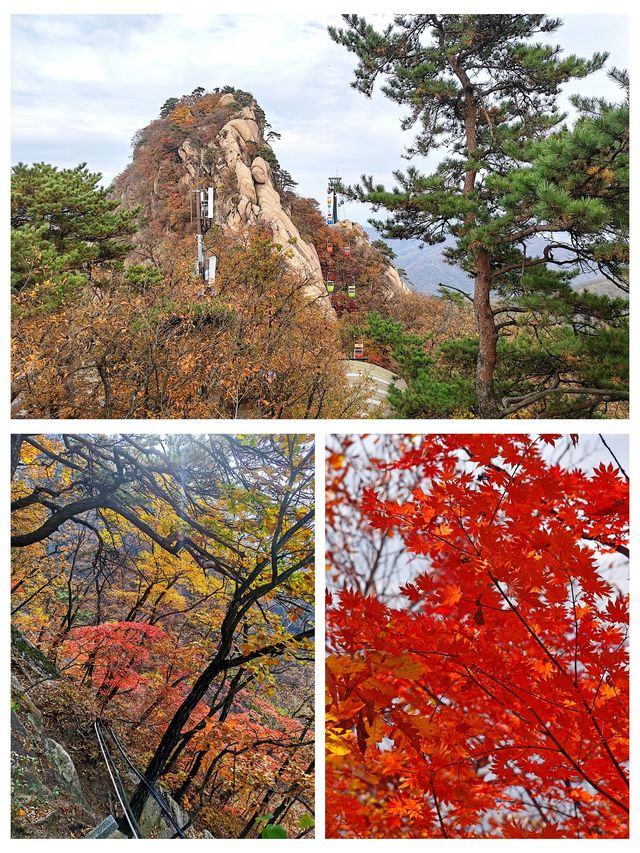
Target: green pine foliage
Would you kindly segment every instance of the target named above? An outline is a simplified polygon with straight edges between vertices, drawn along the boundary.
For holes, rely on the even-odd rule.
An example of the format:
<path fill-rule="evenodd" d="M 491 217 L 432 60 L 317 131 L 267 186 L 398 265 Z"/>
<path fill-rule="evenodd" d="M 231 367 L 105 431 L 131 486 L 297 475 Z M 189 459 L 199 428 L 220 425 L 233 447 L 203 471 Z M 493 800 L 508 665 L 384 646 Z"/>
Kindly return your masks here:
<path fill-rule="evenodd" d="M 102 175 L 88 171 L 85 163 L 71 169 L 61 169 L 45 163 L 37 163 L 31 166 L 20 163 L 12 169 L 11 190 L 11 235 L 12 255 L 11 276 L 12 288 L 17 292 L 26 288 L 37 289 L 46 283 L 50 309 L 61 303 L 79 286 L 90 281 L 97 283 L 105 274 L 122 267 L 124 259 L 132 248 L 128 238 L 136 232 L 138 209 L 123 210 L 119 202 L 109 198 L 107 191 L 98 185 Z"/>
<path fill-rule="evenodd" d="M 171 97 L 166 100 L 163 104 L 160 110 L 160 118 L 167 118 L 179 103 L 179 99 L 175 97 Z"/>
<path fill-rule="evenodd" d="M 390 389 L 389 401 L 397 416 L 406 418 L 423 417 L 448 417 L 464 415 L 468 411 L 473 393 L 472 386 L 464 372 L 452 371 L 448 365 L 427 353 L 426 348 L 428 337 L 405 332 L 401 323 L 374 312 L 368 316 L 365 324 L 355 329 L 355 334 L 372 340 L 381 346 L 396 370 L 403 378 L 408 386 L 404 389 L 394 386 Z"/>
<path fill-rule="evenodd" d="M 541 15 L 399 15 L 381 33 L 359 15 L 344 15 L 345 29 L 329 28 L 330 36 L 359 58 L 352 86 L 371 97 L 378 82 L 385 96 L 408 108 L 403 127 L 418 130 L 407 156 L 439 154 L 438 165 L 427 175 L 413 165 L 394 173 L 396 185 L 389 190 L 365 174 L 360 184 L 345 189 L 347 195 L 392 214 L 385 220 L 370 220 L 388 238 L 415 238 L 432 245 L 454 237 L 444 256 L 476 279 L 473 300 L 477 331 L 471 364 L 469 342 L 452 342 L 445 356 L 453 373 L 475 374 L 471 413 L 483 417 L 515 416 L 518 412 L 565 417 L 603 411 L 609 403 L 628 399 L 627 368 L 628 355 L 626 303 L 604 297 L 591 299 L 570 286 L 577 271 L 597 273 L 622 291 L 628 290 L 628 190 L 629 144 L 628 97 L 616 105 L 589 98 L 573 99 L 580 116 L 570 127 L 556 100 L 565 82 L 583 78 L 605 66 L 606 53 L 583 59 L 536 40 L 539 35 L 558 31 L 562 21 Z M 454 391 L 441 412 L 445 415 L 461 402 Z M 626 73 L 614 70 L 610 73 L 628 93 Z M 421 415 L 434 411 L 427 401 Z M 598 353 L 605 351 L 604 369 Z"/>

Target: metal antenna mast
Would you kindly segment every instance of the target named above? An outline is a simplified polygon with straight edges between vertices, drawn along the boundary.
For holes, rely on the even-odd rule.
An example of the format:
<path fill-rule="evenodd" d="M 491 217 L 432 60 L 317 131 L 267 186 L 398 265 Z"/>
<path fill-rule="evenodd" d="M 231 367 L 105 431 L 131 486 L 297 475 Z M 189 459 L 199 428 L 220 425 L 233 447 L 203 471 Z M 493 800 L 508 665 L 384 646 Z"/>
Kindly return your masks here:
<path fill-rule="evenodd" d="M 216 256 L 205 257 L 204 244 L 204 236 L 212 225 L 215 202 L 215 192 L 213 186 L 206 189 L 198 189 L 194 190 L 195 200 L 195 215 L 197 248 L 196 271 L 198 275 L 211 289 L 214 285 L 217 260 Z"/>

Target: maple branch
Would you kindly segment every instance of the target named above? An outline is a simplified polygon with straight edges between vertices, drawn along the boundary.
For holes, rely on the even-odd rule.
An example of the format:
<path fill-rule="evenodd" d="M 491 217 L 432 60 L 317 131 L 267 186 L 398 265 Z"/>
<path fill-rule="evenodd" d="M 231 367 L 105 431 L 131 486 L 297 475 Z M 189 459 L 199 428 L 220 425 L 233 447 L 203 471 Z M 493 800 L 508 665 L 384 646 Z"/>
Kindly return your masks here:
<path fill-rule="evenodd" d="M 545 824 L 548 825 L 549 821 L 547 817 L 544 813 L 537 798 L 534 796 L 529 787 L 523 786 L 525 791 L 529 797 L 536 810 Z"/>
<path fill-rule="evenodd" d="M 612 543 L 602 539 L 603 538 L 588 536 L 583 534 L 581 537 L 585 540 L 595 542 L 607 548 L 609 548 L 622 555 L 628 558 L 630 557 L 630 551 L 628 547 L 624 545 Z"/>
<path fill-rule="evenodd" d="M 630 552 L 628 547 L 624 545 L 606 541 L 602 538 L 589 536 L 583 533 L 580 538 L 590 541 L 597 542 L 605 547 L 610 548 L 628 558 L 630 557 Z M 495 471 L 509 475 L 510 473 L 506 468 L 491 461 L 487 467 Z M 470 461 L 474 459 L 474 454 L 466 447 L 461 448 L 466 452 Z M 614 458 L 624 476 L 629 479 L 624 470 L 620 465 L 615 455 Z M 439 538 L 439 541 L 445 542 L 447 541 L 436 536 L 431 531 L 431 535 L 435 538 Z M 551 514 L 557 515 L 557 511 L 550 509 Z M 460 525 L 463 532 L 469 538 L 463 526 Z"/>
<path fill-rule="evenodd" d="M 530 712 L 536 719 L 540 725 L 544 733 L 556 746 L 560 752 L 569 762 L 582 778 L 590 784 L 595 789 L 626 813 L 629 813 L 629 808 L 613 794 L 608 791 L 590 777 L 559 741 L 536 710 L 517 693 L 513 688 L 486 671 L 476 664 L 472 666 L 492 681 L 496 682 L 500 687 L 515 697 L 519 702 L 523 703 Z"/>
<path fill-rule="evenodd" d="M 578 773 L 596 790 L 617 806 L 623 811 L 628 814 L 630 809 L 620 800 L 588 776 L 585 772 L 565 749 L 560 743 L 534 709 L 531 709 L 534 714 L 547 735 L 558 748 L 562 755 L 564 755 Z"/>
<path fill-rule="evenodd" d="M 500 583 L 490 569 L 487 569 L 487 573 L 495 587 L 505 601 L 512 612 L 514 613 L 525 629 L 534 640 L 560 673 L 566 675 L 564 668 L 531 627 L 507 594 L 502 588 Z"/>
<path fill-rule="evenodd" d="M 464 676 L 461 674 L 454 679 L 439 696 L 433 693 L 425 686 L 421 685 L 434 701 L 435 702 L 435 706 L 429 718 L 430 722 L 441 705 L 445 704 L 443 700 L 448 691 Z"/>
<path fill-rule="evenodd" d="M 436 810 L 441 832 L 443 838 L 448 838 L 449 836 L 446 830 L 445 826 L 441 812 L 439 803 L 436 791 L 434 782 L 433 773 L 431 775 L 431 786 L 432 794 Z"/>
<path fill-rule="evenodd" d="M 569 579 L 571 594 L 574 624 L 574 677 L 573 682 L 576 689 L 578 688 L 578 655 L 579 633 L 578 621 L 576 607 L 576 602 L 573 579 L 567 572 Z"/>
<path fill-rule="evenodd" d="M 502 596 L 529 634 L 539 646 L 561 674 L 566 678 L 570 679 L 564 668 L 531 627 L 510 598 L 504 591 L 492 572 L 488 570 L 489 576 Z M 590 708 L 581 691 L 577 689 L 581 702 L 606 752 L 614 767 L 626 786 L 629 787 L 629 780 L 613 753 L 595 716 L 594 710 Z"/>
<path fill-rule="evenodd" d="M 489 749 L 472 753 L 465 757 L 440 766 L 433 772 L 435 773 L 471 761 L 475 761 L 486 756 L 490 756 L 496 752 L 518 750 L 522 751 L 529 750 L 534 752 L 539 751 L 547 751 L 555 754 L 558 750 L 549 746 L 546 747 L 539 744 L 517 744 L 509 745 L 506 744 L 502 745 L 494 745 Z M 478 687 L 482 688 L 481 683 L 474 679 Z M 504 703 L 500 703 L 505 707 Z"/>
<path fill-rule="evenodd" d="M 600 439 L 614 460 L 619 470 L 625 478 L 628 483 L 629 481 L 629 477 L 617 458 L 613 451 L 609 445 L 604 438 L 603 434 L 599 434 Z"/>
<path fill-rule="evenodd" d="M 229 659 L 225 661 L 219 666 L 219 670 L 222 671 L 242 665 L 250 661 L 263 656 L 270 656 L 287 650 L 290 640 L 297 640 L 309 639 L 315 635 L 315 628 L 311 628 L 293 635 L 289 639 L 257 649 L 244 655 Z"/>
<path fill-rule="evenodd" d="M 509 486 L 510 486 L 514 479 L 516 474 L 522 465 L 527 455 L 533 446 L 537 443 L 538 439 L 532 439 L 526 446 L 522 452 L 519 460 L 511 472 L 508 472 L 508 481 L 504 485 L 489 522 L 490 526 L 494 521 L 498 511 L 504 499 L 508 493 Z"/>

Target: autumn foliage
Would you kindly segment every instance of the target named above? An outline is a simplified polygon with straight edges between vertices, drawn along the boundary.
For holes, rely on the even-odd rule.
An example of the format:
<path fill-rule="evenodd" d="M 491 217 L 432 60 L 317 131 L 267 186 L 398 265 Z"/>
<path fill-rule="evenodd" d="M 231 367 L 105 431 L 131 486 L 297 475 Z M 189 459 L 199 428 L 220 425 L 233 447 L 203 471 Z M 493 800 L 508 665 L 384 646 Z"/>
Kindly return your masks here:
<path fill-rule="evenodd" d="M 188 238 L 174 239 L 170 246 L 153 244 L 153 235 L 148 235 L 150 249 L 162 262 L 165 278 L 148 286 L 124 282 L 77 294 L 75 301 L 46 313 L 34 309 L 36 295 L 30 290 L 14 297 L 15 320 L 13 325 L 14 413 L 20 417 L 40 412 L 56 418 L 99 417 L 344 417 L 362 409 L 364 390 L 348 388 L 342 364 L 343 352 L 330 328 L 317 333 L 321 317 L 304 292 L 304 282 L 286 270 L 285 250 L 259 229 L 247 235 L 224 236 L 217 231 L 206 236 L 219 259 L 218 292 L 203 294 L 193 275 L 193 244 Z M 42 286 L 36 299 L 44 300 L 48 289 Z"/>
<path fill-rule="evenodd" d="M 132 160 L 107 191 L 99 186 L 102 177 L 83 166 L 60 173 L 45 164 L 15 166 L 12 184 L 12 410 L 14 417 L 85 418 L 341 418 L 368 413 L 369 387 L 347 381 L 344 361 L 357 337 L 364 342 L 368 360 L 406 375 L 391 347 L 366 330 L 369 313 L 399 320 L 407 333 L 418 333 L 428 349 L 460 330 L 460 312 L 450 303 L 415 294 L 392 294 L 384 282 L 387 261 L 361 238 L 346 253 L 348 237 L 341 226 L 328 227 L 316 201 L 294 194 L 265 137 L 266 118 L 250 94 L 235 90 L 201 93 L 198 89 L 192 95 L 169 99 L 158 117 L 134 135 Z M 239 188 L 233 170 L 219 169 L 221 129 L 249 103 L 257 117 L 261 141 L 247 143 L 246 158 L 267 157 L 283 206 L 305 241 L 316 249 L 322 277 L 337 282 L 330 302 L 338 321 L 322 310 L 329 297 L 308 275 L 292 266 L 293 243 L 279 242 L 265 224 L 236 222 Z M 217 257 L 215 287 L 205 287 L 195 271 L 196 236 L 193 215 L 193 189 L 214 184 L 216 193 L 215 222 L 205 235 L 205 254 Z M 59 240 L 54 246 L 47 223 L 54 217 Z M 185 156 L 200 152 L 200 171 Z M 347 295 L 350 286 L 355 285 L 356 297 Z"/>
<path fill-rule="evenodd" d="M 313 521 L 313 444 L 304 436 L 119 436 L 67 435 L 63 436 L 15 436 L 12 443 L 12 624 L 15 636 L 31 643 L 47 663 L 49 679 L 28 684 L 22 672 L 17 706 L 26 692 L 47 717 L 48 733 L 72 749 L 80 742 L 95 765 L 96 792 L 81 779 L 96 815 L 103 817 L 111 784 L 98 750 L 92 723 L 97 716 L 110 722 L 140 769 L 172 795 L 189 814 L 198 833 L 206 829 L 216 837 L 257 837 L 268 821 L 290 836 L 308 835 L 313 826 Z M 32 825 L 44 798 L 30 798 L 26 814 L 18 814 L 25 799 L 14 801 L 14 828 L 22 838 L 53 830 L 49 825 Z M 132 787 L 132 800 L 142 810 L 146 798 Z M 74 831 L 85 835 L 93 826 L 82 825 Z"/>
<path fill-rule="evenodd" d="M 364 487 L 349 465 L 353 439 L 337 440 L 330 456 L 327 501 L 329 527 L 340 529 L 346 514 L 357 515 L 361 541 L 394 541 L 403 555 L 394 563 L 402 584 L 394 598 L 368 582 L 354 560 L 352 572 L 329 540 L 330 578 L 336 589 L 327 595 L 327 832 L 330 837 L 626 837 L 628 829 L 628 595 L 619 575 L 628 555 L 627 475 L 612 461 L 587 472 L 555 462 L 568 441 L 557 436 L 495 435 L 433 435 L 417 438 L 392 436 L 395 452 L 380 460 L 368 445 L 369 486 Z"/>
<path fill-rule="evenodd" d="M 66 666 L 71 670 L 77 669 L 87 673 L 98 694 L 108 701 L 118 693 L 134 691 L 140 686 L 142 679 L 139 671 L 150 659 L 149 644 L 165 637 L 165 632 L 157 626 L 144 623 L 126 622 L 109 622 L 101 624 L 72 628 L 69 632 L 64 648 L 65 655 L 71 657 Z"/>

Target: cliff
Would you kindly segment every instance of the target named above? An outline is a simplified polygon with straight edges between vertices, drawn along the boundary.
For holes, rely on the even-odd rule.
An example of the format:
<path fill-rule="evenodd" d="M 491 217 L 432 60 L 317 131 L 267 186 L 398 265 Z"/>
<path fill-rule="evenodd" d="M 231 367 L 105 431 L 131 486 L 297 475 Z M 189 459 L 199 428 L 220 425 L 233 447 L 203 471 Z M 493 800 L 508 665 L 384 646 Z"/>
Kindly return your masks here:
<path fill-rule="evenodd" d="M 331 227 L 336 231 L 342 234 L 344 239 L 349 242 L 351 249 L 355 256 L 370 262 L 379 262 L 381 266 L 379 277 L 379 282 L 383 290 L 392 297 L 401 293 L 410 293 L 411 289 L 402 280 L 396 268 L 370 243 L 368 235 L 362 226 L 348 220 L 344 220 Z"/>
<path fill-rule="evenodd" d="M 140 204 L 149 223 L 160 224 L 166 232 L 184 236 L 195 233 L 191 197 L 195 188 L 214 187 L 215 199 L 212 221 L 224 234 L 239 235 L 251 229 L 266 228 L 276 243 L 286 248 L 286 263 L 291 272 L 299 277 L 303 292 L 310 302 L 320 307 L 326 318 L 335 318 L 335 313 L 325 286 L 327 272 L 318 251 L 327 240 L 323 228 L 303 236 L 291 213 L 291 188 L 295 183 L 281 167 L 268 141 L 271 133 L 264 113 L 251 94 L 236 90 L 207 93 L 197 90 L 196 94 L 182 98 L 168 112 L 137 133 L 134 139 L 132 162 L 114 182 L 113 192 L 129 204 Z M 366 233 L 359 225 L 342 222 L 332 228 L 351 241 L 353 256 L 370 262 L 375 259 L 381 270 L 379 286 L 390 298 L 408 289 L 388 260 L 369 243 Z"/>
<path fill-rule="evenodd" d="M 184 99 L 166 116 L 152 123 L 135 138 L 132 162 L 114 183 L 114 193 L 126 201 L 141 204 L 148 220 L 161 222 L 165 228 L 184 235 L 190 231 L 191 194 L 194 189 L 212 186 L 216 189 L 212 222 L 225 232 L 240 234 L 244 230 L 262 226 L 269 230 L 275 242 L 286 247 L 286 265 L 301 279 L 304 294 L 327 314 L 333 314 L 325 289 L 318 255 L 314 247 L 305 241 L 283 207 L 274 169 L 268 160 L 277 165 L 277 161 L 265 138 L 266 119 L 252 97 L 245 93 L 224 92 Z"/>

